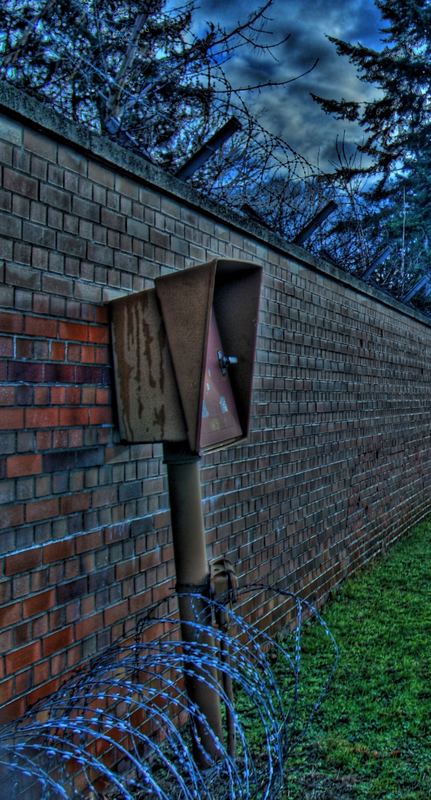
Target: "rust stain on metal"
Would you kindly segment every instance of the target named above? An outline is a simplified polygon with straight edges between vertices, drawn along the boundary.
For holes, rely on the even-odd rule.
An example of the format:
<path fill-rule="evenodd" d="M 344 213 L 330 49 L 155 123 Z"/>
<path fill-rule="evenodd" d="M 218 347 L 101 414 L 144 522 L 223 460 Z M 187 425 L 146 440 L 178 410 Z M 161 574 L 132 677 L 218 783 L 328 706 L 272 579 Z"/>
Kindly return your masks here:
<path fill-rule="evenodd" d="M 261 270 L 256 264 L 221 259 L 157 279 L 155 288 L 113 300 L 112 323 L 120 433 L 123 440 L 134 442 L 160 441 L 171 442 L 188 442 L 193 453 L 221 447 L 245 437 L 248 431 Z M 220 341 L 214 349 L 235 358 L 235 365 L 222 382 L 217 357 L 212 367 L 209 362 L 212 351 L 210 319 L 213 313 L 218 322 Z M 213 397 L 213 389 L 217 386 L 220 391 Z M 233 416 L 235 425 L 226 424 Z"/>
<path fill-rule="evenodd" d="M 148 377 L 150 388 L 156 388 L 156 381 L 153 374 L 152 350 L 151 346 L 154 341 L 154 338 L 151 333 L 151 328 L 145 316 L 145 311 L 148 305 L 148 296 L 143 293 L 142 300 L 142 330 L 144 341 L 143 353 L 146 358 L 148 369 Z M 142 358 L 139 359 L 140 369 L 142 364 Z M 140 348 L 138 352 L 142 352 Z"/>
<path fill-rule="evenodd" d="M 154 409 L 154 425 L 159 427 L 161 432 L 161 437 L 164 441 L 165 433 L 166 413 L 164 404 L 158 409 Z"/>
<path fill-rule="evenodd" d="M 140 355 L 140 344 L 139 311 L 138 303 L 134 302 L 132 306 L 132 313 L 128 317 L 129 321 L 128 330 L 128 343 L 129 353 L 133 352 L 132 348 L 135 347 L 138 357 L 135 371 L 131 367 L 131 371 L 133 374 L 133 381 L 135 385 L 135 395 L 138 400 L 138 414 L 141 418 L 143 411 L 143 406 L 140 389 L 142 381 L 142 374 L 141 376 L 142 367 Z M 135 341 L 135 332 L 136 334 L 136 344 Z"/>
<path fill-rule="evenodd" d="M 160 354 L 164 354 L 166 347 L 166 343 L 167 339 L 166 334 L 166 330 L 163 322 L 161 319 L 158 331 L 158 336 L 159 350 Z M 164 362 L 162 356 L 159 361 L 159 380 L 161 392 L 163 395 L 165 387 L 165 383 Z"/>
<path fill-rule="evenodd" d="M 131 435 L 132 428 L 129 411 L 128 394 L 128 388 L 132 375 L 133 370 L 127 359 L 127 352 L 133 345 L 133 335 L 131 331 L 127 330 L 126 317 L 122 316 L 123 328 L 122 335 L 116 337 L 115 345 L 117 352 L 117 369 L 121 372 L 120 391 L 120 400 L 121 410 L 125 426 Z"/>

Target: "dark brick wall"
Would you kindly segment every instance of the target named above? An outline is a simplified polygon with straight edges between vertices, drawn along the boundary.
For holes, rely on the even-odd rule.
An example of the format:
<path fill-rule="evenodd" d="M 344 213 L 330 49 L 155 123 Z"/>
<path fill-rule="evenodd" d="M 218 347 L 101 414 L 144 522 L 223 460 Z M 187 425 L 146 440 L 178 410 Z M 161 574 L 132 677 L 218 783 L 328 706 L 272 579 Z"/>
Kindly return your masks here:
<path fill-rule="evenodd" d="M 236 564 L 241 582 L 276 581 L 319 602 L 346 575 L 368 561 L 431 510 L 430 491 L 430 327 L 426 321 L 365 289 L 355 280 L 260 231 L 236 223 L 195 200 L 186 187 L 96 139 L 82 143 L 82 133 L 69 129 L 67 142 L 51 128 L 65 126 L 51 116 L 42 131 L 43 110 L 27 102 L 26 113 L 38 126 L 3 106 L 0 129 L 0 535 L 3 557 L 0 570 L 0 700 L 3 720 L 12 718 L 38 697 L 52 691 L 71 670 L 114 639 L 133 630 L 138 613 L 173 590 L 174 576 L 166 479 L 159 446 L 121 446 L 112 406 L 112 377 L 106 300 L 151 286 L 155 276 L 218 256 L 253 259 L 263 264 L 265 275 L 260 322 L 251 437 L 248 442 L 204 458 L 201 466 L 209 556 L 228 555 Z"/>

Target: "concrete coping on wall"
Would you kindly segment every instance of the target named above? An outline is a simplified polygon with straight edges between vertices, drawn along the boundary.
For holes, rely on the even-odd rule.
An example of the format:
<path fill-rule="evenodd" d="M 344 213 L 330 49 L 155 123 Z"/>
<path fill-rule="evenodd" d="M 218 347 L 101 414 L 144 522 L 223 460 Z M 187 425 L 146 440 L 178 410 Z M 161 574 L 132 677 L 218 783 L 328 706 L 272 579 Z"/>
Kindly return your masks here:
<path fill-rule="evenodd" d="M 417 309 L 405 305 L 382 290 L 371 286 L 355 276 L 350 274 L 299 246 L 288 242 L 278 235 L 253 220 L 245 219 L 215 202 L 202 197 L 184 181 L 166 172 L 143 157 L 82 126 L 75 124 L 48 106 L 10 85 L 3 82 L 0 86 L 0 109 L 5 114 L 24 121 L 36 130 L 50 134 L 63 143 L 74 147 L 95 159 L 120 171 L 132 178 L 138 178 L 147 185 L 184 204 L 251 238 L 296 262 L 301 263 L 361 294 L 431 327 L 431 319 Z"/>

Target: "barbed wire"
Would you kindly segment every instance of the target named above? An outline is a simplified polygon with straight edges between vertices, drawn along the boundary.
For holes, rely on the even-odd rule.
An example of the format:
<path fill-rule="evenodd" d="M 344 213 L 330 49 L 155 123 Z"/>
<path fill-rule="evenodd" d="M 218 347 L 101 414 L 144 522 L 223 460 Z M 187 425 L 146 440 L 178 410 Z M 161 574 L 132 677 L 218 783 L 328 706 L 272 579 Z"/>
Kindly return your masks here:
<path fill-rule="evenodd" d="M 268 613 L 261 624 L 250 625 L 237 611 L 199 594 L 185 593 L 196 615 L 182 621 L 174 611 L 175 597 L 167 598 L 146 614 L 132 639 L 119 642 L 92 661 L 51 696 L 37 703 L 25 716 L 0 730 L 0 767 L 4 792 L 23 800 L 68 798 L 80 798 L 91 791 L 93 796 L 132 800 L 149 797 L 167 800 L 274 800 L 282 790 L 287 762 L 329 688 L 339 657 L 336 642 L 318 611 L 309 602 L 292 593 L 262 584 L 244 588 L 239 595 L 243 603 L 248 596 Z M 328 667 L 309 709 L 300 713 L 301 689 L 308 678 L 300 660 L 304 618 L 311 619 L 324 630 L 328 643 Z M 184 681 L 191 678 L 218 696 L 237 742 L 236 755 L 219 739 L 198 705 L 188 698 Z M 278 641 L 267 631 L 280 610 L 286 626 L 291 618 L 290 636 Z M 212 624 L 207 611 L 213 619 L 222 611 L 227 624 L 220 628 Z M 190 632 L 186 642 L 180 638 L 185 625 Z M 235 689 L 232 694 L 225 688 L 228 678 Z M 205 756 L 205 769 L 199 756 Z"/>
<path fill-rule="evenodd" d="M 77 53 L 68 47 L 68 34 L 58 29 L 49 45 L 49 55 L 53 62 L 53 75 L 45 87 L 33 88 L 29 84 L 23 87 L 61 113 L 68 112 L 71 117 L 76 116 L 78 110 L 71 108 L 72 101 L 70 87 L 67 91 L 56 67 L 60 64 L 63 73 L 67 62 L 67 82 L 72 84 L 77 73 L 83 86 L 81 94 L 91 99 L 80 106 L 81 121 L 91 129 L 106 134 L 101 125 L 99 100 L 107 103 L 109 92 L 122 91 L 122 119 L 117 121 L 117 130 L 110 136 L 175 173 L 184 161 L 208 135 L 233 114 L 239 119 L 241 128 L 202 168 L 197 170 L 189 182 L 197 191 L 241 213 L 244 206 L 252 206 L 265 219 L 266 225 L 290 239 L 325 200 L 323 187 L 311 178 L 318 170 L 285 141 L 267 130 L 251 113 L 243 97 L 244 87 L 233 87 L 220 60 L 205 72 L 201 64 L 187 70 L 187 80 L 197 93 L 204 85 L 209 92 L 211 107 L 199 117 L 198 124 L 193 121 L 194 105 L 190 102 L 188 122 L 163 145 L 157 143 L 161 121 L 172 126 L 172 115 L 154 95 L 152 82 L 136 87 L 130 79 L 133 90 L 119 81 L 91 55 L 82 48 Z M 46 45 L 35 43 L 30 57 L 27 51 L 28 38 L 25 34 L 21 40 L 14 43 L 13 61 L 6 51 L 2 57 L 1 75 L 10 83 L 17 83 L 19 62 L 39 63 L 47 59 Z M 170 57 L 157 60 L 159 73 L 156 87 L 158 96 L 171 84 L 178 66 Z M 127 45 L 127 36 L 122 42 L 123 51 Z M 94 75 L 101 85 L 95 88 Z M 39 14 L 32 27 L 41 19 Z"/>
<path fill-rule="evenodd" d="M 284 139 L 271 133 L 251 112 L 243 94 L 247 87 L 233 87 L 224 67 L 237 48 L 249 43 L 272 52 L 273 45 L 256 44 L 264 27 L 265 11 L 271 4 L 269 0 L 262 7 L 263 17 L 249 40 L 245 32 L 250 21 L 239 27 L 236 38 L 218 28 L 219 35 L 212 61 L 193 52 L 193 44 L 199 41 L 188 28 L 188 64 L 180 54 L 161 45 L 160 50 L 148 64 L 139 61 L 136 76 L 131 63 L 127 82 L 123 75 L 133 36 L 129 30 L 117 35 L 115 47 L 126 56 L 121 65 L 111 52 L 104 52 L 99 3 L 93 0 L 80 6 L 79 24 L 84 32 L 76 47 L 70 48 L 70 33 L 59 25 L 49 35 L 44 29 L 39 41 L 34 35 L 39 26 L 49 26 L 47 19 L 60 0 L 46 0 L 18 34 L 12 32 L 22 18 L 22 8 L 18 0 L 10 0 L 3 5 L 9 16 L 9 23 L 0 39 L 0 74 L 6 81 L 18 86 L 57 111 L 131 149 L 175 175 L 187 160 L 227 119 L 234 116 L 239 123 L 236 132 L 188 177 L 188 182 L 198 193 L 247 219 L 253 219 L 292 243 L 329 202 L 337 210 L 307 237 L 306 246 L 309 251 L 330 261 L 343 270 L 367 279 L 402 301 L 419 276 L 413 247 L 404 252 L 403 269 L 397 267 L 400 261 L 397 241 L 370 226 L 367 199 L 356 186 L 337 184 L 299 153 Z M 177 89 L 183 85 L 184 95 L 177 95 L 175 110 L 168 97 L 173 80 Z M 426 294 L 414 298 L 425 313 L 429 312 L 430 303 Z M 193 3 L 186 3 L 175 10 L 179 17 L 192 11 Z M 93 46 L 84 41 L 87 29 L 92 30 Z M 150 74 L 150 62 L 158 64 L 155 74 Z M 175 125 L 176 116 L 182 117 L 183 125 Z M 169 17 L 160 11 L 160 21 Z M 387 254 L 380 264 L 381 253 L 386 250 Z M 346 159 L 342 146 L 338 155 Z M 115 116 L 121 98 L 121 111 Z M 379 270 L 372 268 L 379 260 Z"/>

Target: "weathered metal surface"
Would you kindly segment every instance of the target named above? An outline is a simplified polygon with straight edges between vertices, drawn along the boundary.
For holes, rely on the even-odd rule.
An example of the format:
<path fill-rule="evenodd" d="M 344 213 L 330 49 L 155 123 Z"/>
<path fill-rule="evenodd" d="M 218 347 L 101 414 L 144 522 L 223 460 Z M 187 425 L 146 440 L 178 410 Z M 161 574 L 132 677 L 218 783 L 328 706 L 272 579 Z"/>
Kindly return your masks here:
<path fill-rule="evenodd" d="M 179 611 L 182 622 L 181 627 L 183 640 L 195 647 L 205 647 L 210 651 L 214 644 L 211 628 L 211 614 L 208 610 L 206 599 L 209 589 L 209 567 L 207 559 L 205 533 L 202 505 L 199 466 L 199 458 L 177 447 L 164 444 L 164 461 L 167 465 L 172 534 L 176 572 Z M 201 714 L 192 733 L 193 754 L 202 768 L 208 768 L 221 757 L 223 736 L 220 705 L 217 687 L 217 675 L 214 668 L 201 670 L 191 668 L 185 657 L 185 682 L 189 701 L 200 710 Z M 200 599 L 190 597 L 190 591 L 200 595 Z M 200 628 L 196 629 L 195 622 L 200 623 Z"/>
<path fill-rule="evenodd" d="M 337 208 L 337 204 L 331 199 L 298 233 L 293 240 L 293 244 L 302 245 L 314 232 Z"/>
<path fill-rule="evenodd" d="M 164 326 L 154 290 L 148 290 L 113 301 L 111 305 L 112 336 L 118 418 L 121 439 L 131 442 L 179 441 L 187 439 L 179 394 L 176 384 Z"/>
<path fill-rule="evenodd" d="M 236 117 L 232 116 L 208 141 L 204 143 L 200 149 L 194 154 L 188 160 L 176 173 L 177 177 L 185 180 L 189 178 L 209 160 L 225 142 L 229 140 L 235 133 L 242 129 L 242 125 Z"/>
<path fill-rule="evenodd" d="M 430 284 L 430 279 L 428 275 L 423 275 L 420 279 L 402 298 L 402 302 L 405 303 L 409 302 L 417 293 L 426 288 L 426 296 L 429 292 Z"/>
<path fill-rule="evenodd" d="M 263 271 L 260 265 L 250 262 L 223 260 L 217 262 L 217 269 L 213 303 L 215 315 L 218 323 L 223 350 L 228 355 L 235 355 L 239 362 L 229 370 L 230 379 L 242 432 L 242 438 L 246 438 L 249 431 L 253 378 L 255 359 L 260 293 Z"/>
<path fill-rule="evenodd" d="M 122 439 L 131 442 L 187 442 L 192 453 L 225 446 L 248 435 L 260 288 L 262 268 L 251 262 L 216 260 L 156 279 L 155 288 L 112 301 L 112 333 L 119 425 Z M 231 363 L 222 369 L 218 362 L 217 351 L 222 353 L 223 365 L 228 363 L 224 357 L 233 357 Z"/>
<path fill-rule="evenodd" d="M 204 377 L 204 391 L 201 416 L 201 426 L 199 438 L 201 448 L 204 449 L 222 442 L 227 445 L 230 441 L 234 441 L 242 437 L 242 429 L 239 421 L 228 369 L 222 369 L 219 362 L 218 354 L 222 349 L 221 338 L 213 310 L 211 312 Z"/>
<path fill-rule="evenodd" d="M 241 431 L 233 440 L 237 441 L 246 437 L 249 429 L 250 411 L 262 268 L 255 263 L 237 260 L 215 259 L 208 263 L 156 279 L 155 285 L 163 316 L 178 387 L 185 416 L 189 443 L 193 452 L 224 446 L 232 442 L 232 436 L 223 437 L 223 427 L 220 428 L 220 438 L 209 443 L 202 439 L 202 417 L 205 387 L 205 371 L 209 340 L 210 319 L 213 312 L 219 330 L 222 350 L 225 354 L 237 357 L 238 363 L 228 371 Z"/>
<path fill-rule="evenodd" d="M 203 391 L 203 383 L 206 349 L 208 338 L 210 315 L 215 282 L 216 261 L 164 276 L 154 282 L 164 322 L 187 429 L 187 436 L 192 452 L 198 452 Z"/>

